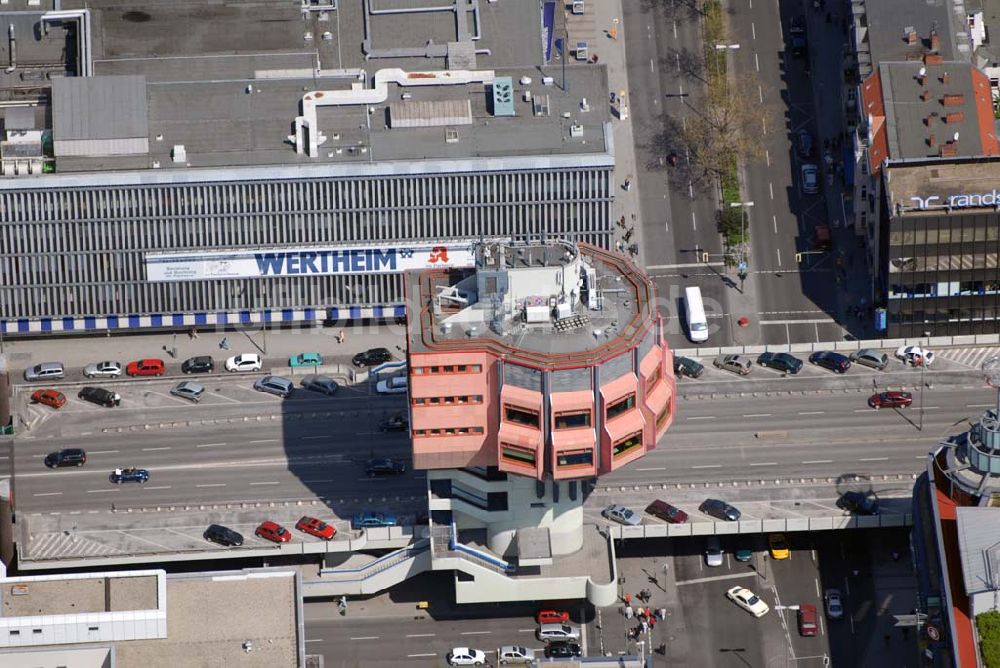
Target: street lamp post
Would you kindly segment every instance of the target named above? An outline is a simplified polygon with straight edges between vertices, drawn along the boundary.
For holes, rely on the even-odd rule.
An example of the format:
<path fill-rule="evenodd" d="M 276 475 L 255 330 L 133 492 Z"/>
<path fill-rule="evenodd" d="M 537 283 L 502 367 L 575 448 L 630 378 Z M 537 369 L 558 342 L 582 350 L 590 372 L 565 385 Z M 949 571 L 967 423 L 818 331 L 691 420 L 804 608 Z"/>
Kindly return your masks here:
<path fill-rule="evenodd" d="M 743 290 L 745 278 L 747 277 L 747 245 L 745 237 L 745 228 L 748 216 L 747 208 L 754 206 L 754 201 L 731 202 L 729 207 L 734 208 L 739 207 L 742 209 L 741 216 L 741 227 L 740 244 L 738 250 L 738 275 L 741 281 L 740 290 Z"/>

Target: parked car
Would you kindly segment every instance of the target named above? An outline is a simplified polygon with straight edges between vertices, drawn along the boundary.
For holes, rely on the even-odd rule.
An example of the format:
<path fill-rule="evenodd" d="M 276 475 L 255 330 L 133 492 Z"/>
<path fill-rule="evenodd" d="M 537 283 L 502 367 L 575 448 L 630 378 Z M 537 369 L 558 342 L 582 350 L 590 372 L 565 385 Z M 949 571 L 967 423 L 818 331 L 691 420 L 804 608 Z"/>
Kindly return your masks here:
<path fill-rule="evenodd" d="M 379 425 L 380 430 L 384 432 L 404 432 L 409 430 L 409 423 L 408 416 L 404 414 L 397 414 L 384 419 Z"/>
<path fill-rule="evenodd" d="M 863 349 L 850 354 L 850 360 L 858 364 L 879 370 L 884 370 L 889 362 L 889 358 L 887 354 L 876 349 Z"/>
<path fill-rule="evenodd" d="M 77 398 L 109 408 L 121 405 L 121 395 L 103 388 L 86 386 L 80 389 Z"/>
<path fill-rule="evenodd" d="M 165 372 L 165 365 L 162 359 L 149 358 L 132 361 L 126 366 L 126 374 L 133 377 L 140 376 L 162 376 Z"/>
<path fill-rule="evenodd" d="M 802 192 L 805 194 L 817 194 L 819 189 L 818 182 L 818 169 L 817 165 L 810 163 L 806 163 L 801 166 L 801 176 Z"/>
<path fill-rule="evenodd" d="M 696 360 L 686 357 L 678 356 L 674 358 L 674 367 L 675 377 L 680 378 L 686 376 L 692 378 L 700 378 L 704 373 L 704 366 Z"/>
<path fill-rule="evenodd" d="M 843 604 L 840 590 L 835 588 L 829 588 L 824 593 L 824 600 L 827 617 L 831 619 L 841 619 L 844 614 Z"/>
<path fill-rule="evenodd" d="M 500 665 L 519 664 L 525 664 L 534 662 L 534 650 L 521 646 L 507 645 L 509 646 L 502 646 L 497 649 L 497 658 Z"/>
<path fill-rule="evenodd" d="M 353 365 L 359 367 L 370 366 L 374 366 L 393 360 L 392 354 L 387 348 L 381 347 L 379 348 L 373 348 L 356 354 L 352 359 Z"/>
<path fill-rule="evenodd" d="M 56 409 L 61 408 L 66 402 L 66 398 L 64 394 L 54 389 L 41 389 L 32 393 L 31 398 L 31 402 L 46 405 Z"/>
<path fill-rule="evenodd" d="M 86 366 L 83 371 L 83 375 L 88 378 L 93 378 L 97 377 L 104 378 L 117 378 L 121 376 L 122 372 L 122 364 L 116 361 L 104 361 L 93 363 Z"/>
<path fill-rule="evenodd" d="M 807 158 L 812 156 L 814 144 L 811 134 L 805 130 L 800 130 L 798 134 L 798 151 L 800 157 Z"/>
<path fill-rule="evenodd" d="M 868 405 L 874 409 L 878 409 L 883 407 L 890 408 L 903 408 L 912 405 L 912 393 L 904 391 L 884 391 L 870 396 L 868 400 Z"/>
<path fill-rule="evenodd" d="M 544 649 L 544 655 L 548 658 L 573 658 L 582 656 L 582 650 L 579 644 L 574 642 L 560 641 L 556 641 L 547 644 Z"/>
<path fill-rule="evenodd" d="M 775 353 L 769 352 L 765 352 L 758 357 L 757 362 L 760 366 L 768 367 L 785 373 L 796 374 L 800 371 L 803 365 L 802 360 L 784 352 Z"/>
<path fill-rule="evenodd" d="M 199 402 L 205 390 L 201 384 L 190 381 L 183 381 L 170 390 L 170 394 L 197 403 Z"/>
<path fill-rule="evenodd" d="M 851 365 L 850 359 L 839 353 L 828 351 L 818 351 L 811 354 L 808 358 L 810 363 L 827 369 L 842 374 L 847 372 Z"/>
<path fill-rule="evenodd" d="M 608 506 L 602 511 L 602 515 L 606 518 L 625 525 L 634 526 L 641 524 L 641 516 L 632 510 L 621 505 L 613 504 Z"/>
<path fill-rule="evenodd" d="M 730 589 L 726 592 L 726 596 L 737 605 L 759 619 L 769 612 L 769 606 L 749 589 L 737 586 Z"/>
<path fill-rule="evenodd" d="M 121 484 L 131 482 L 143 484 L 148 482 L 150 475 L 148 470 L 130 467 L 128 468 L 116 468 L 109 476 L 110 481 L 115 484 Z"/>
<path fill-rule="evenodd" d="M 450 666 L 469 666 L 471 665 L 478 666 L 486 664 L 486 655 L 484 651 L 465 647 L 455 647 L 448 652 L 446 659 Z"/>
<path fill-rule="evenodd" d="M 752 369 L 752 361 L 750 357 L 743 355 L 733 354 L 719 355 L 713 363 L 717 368 L 724 369 L 742 375 L 748 375 Z"/>
<path fill-rule="evenodd" d="M 837 507 L 843 510 L 863 515 L 874 515 L 878 513 L 878 503 L 877 498 L 860 492 L 852 491 L 847 491 L 836 502 Z"/>
<path fill-rule="evenodd" d="M 255 535 L 260 538 L 277 543 L 286 543 L 291 541 L 292 537 L 290 532 L 282 526 L 272 521 L 264 521 L 255 529 Z"/>
<path fill-rule="evenodd" d="M 408 392 L 408 378 L 405 376 L 395 376 L 388 379 L 378 381 L 376 385 L 376 392 L 380 394 L 402 394 Z"/>
<path fill-rule="evenodd" d="M 354 515 L 352 519 L 352 525 L 355 529 L 359 529 L 396 526 L 396 517 L 378 512 L 362 512 Z"/>
<path fill-rule="evenodd" d="M 654 500 L 650 505 L 646 507 L 645 512 L 654 516 L 668 523 L 682 524 L 688 521 L 689 517 L 687 513 L 672 505 L 661 500 Z"/>
<path fill-rule="evenodd" d="M 243 536 L 237 532 L 227 527 L 221 525 L 213 524 L 206 529 L 203 535 L 205 539 L 223 546 L 232 547 L 238 547 L 242 545 L 244 541 Z"/>
<path fill-rule="evenodd" d="M 315 366 L 320 366 L 324 364 L 323 358 L 319 353 L 309 352 L 307 353 L 302 353 L 292 356 L 289 360 L 289 367 Z"/>
<path fill-rule="evenodd" d="M 290 397 L 294 390 L 294 384 L 289 379 L 278 376 L 266 376 L 254 382 L 253 388 L 258 391 L 272 394 L 284 398 Z"/>
<path fill-rule="evenodd" d="M 536 632 L 536 637 L 543 642 L 558 641 L 578 641 L 581 636 L 579 628 L 566 624 L 540 624 Z"/>
<path fill-rule="evenodd" d="M 339 384 L 333 379 L 324 375 L 306 375 L 300 382 L 303 389 L 324 394 L 328 396 L 332 396 L 336 394 L 339 389 Z"/>
<path fill-rule="evenodd" d="M 771 556 L 773 560 L 785 560 L 791 557 L 789 545 L 785 536 L 783 533 L 774 533 L 768 535 L 768 543 Z"/>
<path fill-rule="evenodd" d="M 699 511 L 715 518 L 726 521 L 738 521 L 741 516 L 741 512 L 735 507 L 721 500 L 708 498 L 699 507 Z"/>
<path fill-rule="evenodd" d="M 723 555 L 724 554 L 719 536 L 710 536 L 706 539 L 705 558 L 705 562 L 708 567 L 718 567 L 722 566 L 724 562 Z"/>
<path fill-rule="evenodd" d="M 535 619 L 538 624 L 561 624 L 569 621 L 570 616 L 567 611 L 550 609 L 544 609 L 536 613 Z"/>
<path fill-rule="evenodd" d="M 29 368 L 24 371 L 24 377 L 25 381 L 56 380 L 63 379 L 65 375 L 64 365 L 60 362 L 45 362 Z"/>
<path fill-rule="evenodd" d="M 377 458 L 366 461 L 365 472 L 368 477 L 372 477 L 388 475 L 400 475 L 405 473 L 407 469 L 406 464 L 401 461 L 389 458 Z"/>
<path fill-rule="evenodd" d="M 804 637 L 812 637 L 817 635 L 817 610 L 814 604 L 799 604 L 797 615 L 797 625 L 799 634 Z"/>
<path fill-rule="evenodd" d="M 753 557 L 753 552 L 751 549 L 744 547 L 736 549 L 734 553 L 734 557 L 737 562 L 745 563 L 751 561 Z"/>
<path fill-rule="evenodd" d="M 900 346 L 896 352 L 896 357 L 905 363 L 917 366 L 921 364 L 925 366 L 930 366 L 933 362 L 935 358 L 935 354 L 930 350 L 916 346 Z"/>
<path fill-rule="evenodd" d="M 184 361 L 181 366 L 182 372 L 186 374 L 199 373 L 212 373 L 214 370 L 214 359 L 210 356 L 195 356 Z"/>
<path fill-rule="evenodd" d="M 295 525 L 296 529 L 313 536 L 326 540 L 330 540 L 336 535 L 336 528 L 316 518 L 307 516 L 302 516 Z"/>
<path fill-rule="evenodd" d="M 52 468 L 58 468 L 74 466 L 76 467 L 83 466 L 86 462 L 87 457 L 84 450 L 77 448 L 70 448 L 51 453 L 45 457 L 44 462 L 47 467 Z"/>
<path fill-rule="evenodd" d="M 226 370 L 230 372 L 243 372 L 260 371 L 262 368 L 262 359 L 258 354 L 252 353 L 245 353 L 230 357 L 226 360 L 225 365 Z"/>

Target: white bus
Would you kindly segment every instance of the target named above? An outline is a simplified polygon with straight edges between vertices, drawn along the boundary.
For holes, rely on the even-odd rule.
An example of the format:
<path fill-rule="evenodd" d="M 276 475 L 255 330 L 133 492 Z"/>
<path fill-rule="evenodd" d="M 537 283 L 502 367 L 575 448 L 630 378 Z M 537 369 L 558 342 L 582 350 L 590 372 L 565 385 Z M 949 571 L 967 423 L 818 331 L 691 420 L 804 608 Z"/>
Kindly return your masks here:
<path fill-rule="evenodd" d="M 689 337 L 692 342 L 698 343 L 707 341 L 708 337 L 708 326 L 703 303 L 701 292 L 699 287 L 687 287 L 685 290 L 685 308 Z"/>

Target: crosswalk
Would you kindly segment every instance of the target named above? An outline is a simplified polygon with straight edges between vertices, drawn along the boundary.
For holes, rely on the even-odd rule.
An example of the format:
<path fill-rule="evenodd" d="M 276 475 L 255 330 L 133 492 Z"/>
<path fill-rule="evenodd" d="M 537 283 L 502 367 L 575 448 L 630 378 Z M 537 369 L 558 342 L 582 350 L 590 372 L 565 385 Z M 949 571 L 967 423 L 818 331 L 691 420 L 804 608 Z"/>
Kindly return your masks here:
<path fill-rule="evenodd" d="M 1000 355 L 1000 347 L 991 346 L 989 347 L 972 347 L 946 348 L 938 349 L 937 353 L 939 357 L 964 366 L 975 369 L 979 369 L 985 360 L 995 355 Z"/>

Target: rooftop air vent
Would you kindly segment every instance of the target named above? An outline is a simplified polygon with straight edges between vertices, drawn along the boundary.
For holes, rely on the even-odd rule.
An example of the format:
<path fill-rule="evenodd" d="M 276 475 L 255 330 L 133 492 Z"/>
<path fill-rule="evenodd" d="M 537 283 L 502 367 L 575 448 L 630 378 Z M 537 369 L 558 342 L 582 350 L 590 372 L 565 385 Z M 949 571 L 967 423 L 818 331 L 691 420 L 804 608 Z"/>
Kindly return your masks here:
<path fill-rule="evenodd" d="M 513 81 L 511 77 L 495 77 L 493 83 L 493 110 L 494 116 L 515 116 L 513 89 Z"/>

